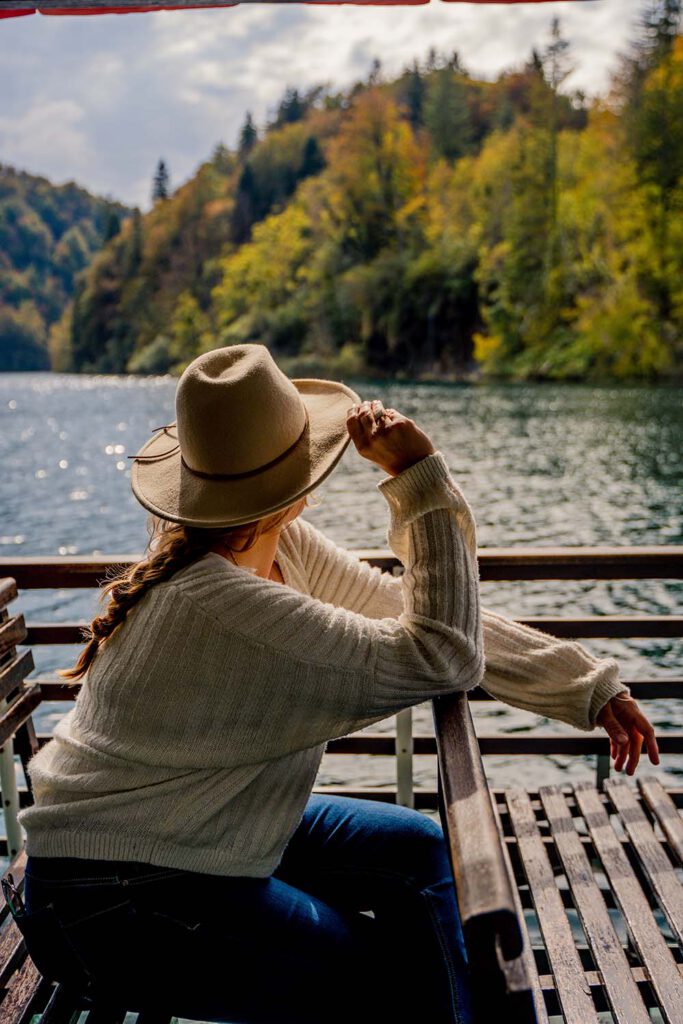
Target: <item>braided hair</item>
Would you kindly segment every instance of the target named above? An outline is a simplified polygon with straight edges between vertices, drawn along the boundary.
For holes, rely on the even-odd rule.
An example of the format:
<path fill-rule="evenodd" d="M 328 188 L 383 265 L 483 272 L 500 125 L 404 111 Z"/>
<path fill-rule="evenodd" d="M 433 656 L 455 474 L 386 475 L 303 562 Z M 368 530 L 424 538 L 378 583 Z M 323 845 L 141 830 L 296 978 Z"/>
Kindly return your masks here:
<path fill-rule="evenodd" d="M 101 646 L 125 620 L 128 613 L 154 584 L 168 580 L 176 572 L 202 557 L 219 541 L 231 551 L 245 551 L 252 547 L 260 535 L 282 524 L 293 506 L 289 506 L 282 511 L 252 522 L 229 528 L 199 528 L 178 524 L 150 514 L 147 525 L 149 539 L 146 556 L 140 561 L 116 574 L 103 586 L 99 600 L 103 603 L 108 596 L 109 602 L 103 614 L 96 616 L 84 631 L 85 646 L 73 668 L 59 670 L 58 674 L 70 680 L 77 680 L 85 674 Z M 310 504 L 307 495 L 305 505 Z"/>

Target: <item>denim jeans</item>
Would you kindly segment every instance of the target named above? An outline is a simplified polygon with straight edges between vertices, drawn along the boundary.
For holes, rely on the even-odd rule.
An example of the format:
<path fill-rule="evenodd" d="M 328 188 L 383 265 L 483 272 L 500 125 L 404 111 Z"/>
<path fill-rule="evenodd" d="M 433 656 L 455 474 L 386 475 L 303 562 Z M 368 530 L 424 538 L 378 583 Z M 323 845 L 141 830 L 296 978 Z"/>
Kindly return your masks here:
<path fill-rule="evenodd" d="M 62 949 L 99 994 L 125 1010 L 161 1009 L 180 1017 L 250 1024 L 338 1024 L 351 1020 L 376 1024 L 381 1019 L 416 1024 L 471 1024 L 466 957 L 446 846 L 440 825 L 421 813 L 395 805 L 357 799 L 313 794 L 276 870 L 270 877 L 218 876 L 136 862 L 54 857 L 28 857 L 24 898 L 29 916 L 51 906 L 63 936 Z M 56 957 L 54 943 L 36 950 L 36 959 Z M 55 960 L 54 978 L 66 968 Z"/>

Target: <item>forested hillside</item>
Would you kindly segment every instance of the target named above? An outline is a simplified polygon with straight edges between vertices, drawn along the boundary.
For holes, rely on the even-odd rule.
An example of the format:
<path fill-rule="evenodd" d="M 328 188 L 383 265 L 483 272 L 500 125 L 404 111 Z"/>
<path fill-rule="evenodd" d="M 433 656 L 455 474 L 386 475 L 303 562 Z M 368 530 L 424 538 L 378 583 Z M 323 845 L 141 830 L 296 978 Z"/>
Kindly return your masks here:
<path fill-rule="evenodd" d="M 387 81 L 376 63 L 367 81 L 339 94 L 322 87 L 303 95 L 289 88 L 272 122 L 259 130 L 247 116 L 237 148 L 218 147 L 192 179 L 168 197 L 161 195 L 148 215 L 135 214 L 94 258 L 50 341 L 56 369 L 175 373 L 206 348 L 253 340 L 269 345 L 286 369 L 304 373 L 491 374 L 521 377 L 651 377 L 679 373 L 683 362 L 683 38 L 678 34 L 680 3 L 661 0 L 647 5 L 638 39 L 616 69 L 610 94 L 592 103 L 564 88 L 573 59 L 556 21 L 544 48 L 494 82 L 475 79 L 457 57 L 435 54 Z"/>
<path fill-rule="evenodd" d="M 43 177 L 37 177 L 0 163 L 0 370 L 32 370 L 49 368 L 48 333 L 51 326 L 59 319 L 73 294 L 76 275 L 89 264 L 94 253 L 120 230 L 121 220 L 128 211 L 123 205 L 95 197 L 73 183 L 56 186 Z"/>

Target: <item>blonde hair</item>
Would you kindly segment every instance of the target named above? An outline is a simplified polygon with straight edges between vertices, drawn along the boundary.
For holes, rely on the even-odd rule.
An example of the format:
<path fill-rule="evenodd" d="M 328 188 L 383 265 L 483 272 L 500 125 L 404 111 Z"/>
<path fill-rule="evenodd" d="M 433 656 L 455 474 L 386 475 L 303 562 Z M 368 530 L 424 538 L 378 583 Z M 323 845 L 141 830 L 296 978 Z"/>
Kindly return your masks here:
<path fill-rule="evenodd" d="M 59 670 L 58 674 L 70 680 L 79 679 L 85 674 L 101 646 L 125 620 L 129 611 L 153 585 L 168 580 L 176 572 L 205 555 L 218 540 L 231 551 L 247 551 L 262 534 L 282 524 L 298 501 L 279 512 L 252 522 L 229 528 L 199 528 L 178 524 L 150 514 L 147 524 L 149 538 L 146 557 L 115 575 L 103 586 L 100 598 L 102 603 L 109 597 L 109 602 L 103 614 L 96 616 L 84 631 L 86 645 L 73 668 Z M 305 495 L 305 506 L 315 507 L 309 499 L 313 495 Z"/>

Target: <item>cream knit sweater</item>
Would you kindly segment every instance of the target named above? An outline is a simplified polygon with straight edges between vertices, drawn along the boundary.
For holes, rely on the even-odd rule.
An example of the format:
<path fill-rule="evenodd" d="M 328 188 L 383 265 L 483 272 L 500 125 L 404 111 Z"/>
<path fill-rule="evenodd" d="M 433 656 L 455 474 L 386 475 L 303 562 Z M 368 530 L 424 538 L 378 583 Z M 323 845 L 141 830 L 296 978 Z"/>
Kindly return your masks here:
<path fill-rule="evenodd" d="M 406 568 L 402 577 L 393 577 L 359 561 L 300 518 L 282 531 L 277 557 L 286 585 L 255 576 L 213 552 L 151 588 L 96 656 L 73 709 L 58 722 L 52 739 L 29 762 L 36 803 L 20 812 L 30 855 L 133 860 L 213 874 L 267 876 L 275 869 L 310 795 L 326 742 L 438 695 L 481 685 L 502 701 L 591 730 L 605 700 L 624 689 L 615 659 L 596 659 L 578 643 L 558 640 L 480 607 L 475 518 L 440 451 L 377 485 L 390 507 L 389 544 Z"/>

